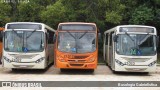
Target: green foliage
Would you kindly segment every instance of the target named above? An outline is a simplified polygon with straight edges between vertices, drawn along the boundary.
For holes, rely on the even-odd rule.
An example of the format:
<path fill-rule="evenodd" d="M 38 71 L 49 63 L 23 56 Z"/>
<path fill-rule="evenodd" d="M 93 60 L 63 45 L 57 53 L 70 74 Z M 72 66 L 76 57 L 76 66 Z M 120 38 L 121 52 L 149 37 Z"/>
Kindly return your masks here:
<path fill-rule="evenodd" d="M 121 22 L 122 18 L 122 16 L 120 16 L 117 12 L 113 11 L 109 12 L 106 12 L 106 21 L 111 23 L 118 24 Z"/>
<path fill-rule="evenodd" d="M 154 14 L 152 8 L 148 8 L 147 6 L 143 5 L 141 6 L 140 6 L 134 10 L 134 11 L 131 17 L 130 22 L 132 24 L 145 24 L 153 20 L 154 16 Z"/>
<path fill-rule="evenodd" d="M 124 5 L 120 3 L 120 0 L 113 0 L 108 2 L 105 4 L 109 4 L 108 10 L 106 12 L 106 21 L 114 24 L 120 24 L 121 20 L 122 22 L 123 16 L 123 15 L 125 7 Z"/>
<path fill-rule="evenodd" d="M 11 9 L 10 5 L 2 3 L 0 3 L 0 27 L 4 26 L 5 24 L 6 23 L 11 21 L 10 14 Z"/>
<path fill-rule="evenodd" d="M 145 24 L 150 25 L 150 24 L 154 25 L 159 28 L 160 28 L 159 23 L 160 25 L 160 0 L 147 0 L 149 1 L 141 0 L 28 0 L 31 2 L 27 3 L 11 3 L 7 4 L 3 3 L 0 3 L 0 24 L 1 26 L 8 22 L 17 21 L 23 21 L 38 22 L 42 22 L 52 27 L 57 28 L 58 23 L 63 22 L 92 22 L 96 23 L 98 27 L 102 32 L 106 30 L 106 28 L 111 28 L 116 25 L 121 24 Z"/>
<path fill-rule="evenodd" d="M 47 6 L 47 8 L 41 12 L 41 17 L 42 21 L 51 26 L 55 28 L 56 28 L 56 25 L 61 22 L 68 21 L 68 18 L 66 16 L 66 9 L 61 2 L 62 1 L 57 1 L 55 4 Z"/>
<path fill-rule="evenodd" d="M 21 3 L 18 7 L 18 13 L 19 11 L 17 21 L 21 21 L 24 22 L 22 21 L 36 22 L 40 22 L 41 21 L 40 16 L 40 10 L 41 12 L 44 8 L 44 7 L 39 5 L 35 3 Z"/>

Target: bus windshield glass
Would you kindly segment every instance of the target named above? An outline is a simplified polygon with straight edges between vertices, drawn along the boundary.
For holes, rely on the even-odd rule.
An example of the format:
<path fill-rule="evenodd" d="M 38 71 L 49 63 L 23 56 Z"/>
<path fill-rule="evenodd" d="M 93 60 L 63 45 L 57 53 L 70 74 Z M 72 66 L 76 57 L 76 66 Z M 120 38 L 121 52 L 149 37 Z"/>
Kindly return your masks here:
<path fill-rule="evenodd" d="M 116 45 L 116 49 L 117 53 L 121 55 L 138 56 L 142 56 L 155 55 L 156 53 L 156 37 L 155 35 L 145 34 L 130 34 L 126 33 L 128 34 L 119 34 L 117 40 Z"/>
<path fill-rule="evenodd" d="M 44 47 L 44 33 L 40 31 L 17 31 L 13 30 L 11 31 L 6 31 L 5 33 L 4 44 L 4 48 L 6 51 L 13 52 L 34 52 L 43 51 Z"/>
<path fill-rule="evenodd" d="M 86 32 L 88 31 L 84 32 L 71 32 L 67 31 L 65 32 L 59 32 L 58 39 L 58 49 L 63 52 L 76 53 L 87 53 L 92 52 L 96 50 L 96 33 L 94 32 Z"/>

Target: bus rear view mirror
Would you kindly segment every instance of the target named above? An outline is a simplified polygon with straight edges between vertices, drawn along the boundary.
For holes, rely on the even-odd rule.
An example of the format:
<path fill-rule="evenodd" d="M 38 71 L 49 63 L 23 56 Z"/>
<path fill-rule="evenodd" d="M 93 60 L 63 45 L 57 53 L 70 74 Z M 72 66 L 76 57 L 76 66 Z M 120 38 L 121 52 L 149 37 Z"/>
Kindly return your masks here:
<path fill-rule="evenodd" d="M 0 39 L 1 43 L 3 39 L 3 33 L 4 35 L 3 31 L 0 31 Z"/>
<path fill-rule="evenodd" d="M 98 33 L 98 39 L 101 40 L 101 33 Z"/>
<path fill-rule="evenodd" d="M 54 34 L 53 39 L 53 43 L 57 42 L 56 41 L 56 34 Z"/>
<path fill-rule="evenodd" d="M 113 40 L 115 42 L 117 42 L 118 36 L 116 35 L 114 35 Z"/>
<path fill-rule="evenodd" d="M 157 36 L 157 42 L 156 40 L 157 44 L 157 48 L 159 44 L 159 36 Z"/>

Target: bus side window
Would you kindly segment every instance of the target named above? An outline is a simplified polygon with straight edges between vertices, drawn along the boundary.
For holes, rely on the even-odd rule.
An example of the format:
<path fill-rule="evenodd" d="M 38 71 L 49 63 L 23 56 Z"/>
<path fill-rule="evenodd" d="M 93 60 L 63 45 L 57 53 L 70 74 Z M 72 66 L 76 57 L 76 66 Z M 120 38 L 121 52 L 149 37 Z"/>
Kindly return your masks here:
<path fill-rule="evenodd" d="M 108 34 L 105 35 L 106 37 L 105 45 L 108 45 Z"/>
<path fill-rule="evenodd" d="M 48 35 L 49 34 L 45 33 L 45 38 L 47 44 L 48 42 Z"/>
<path fill-rule="evenodd" d="M 113 32 L 111 32 L 110 35 L 109 39 L 110 37 L 110 46 L 112 46 L 112 36 Z"/>
<path fill-rule="evenodd" d="M 53 40 L 54 36 L 54 32 L 48 31 L 49 35 L 48 38 L 48 42 L 49 44 L 53 44 L 54 43 Z"/>

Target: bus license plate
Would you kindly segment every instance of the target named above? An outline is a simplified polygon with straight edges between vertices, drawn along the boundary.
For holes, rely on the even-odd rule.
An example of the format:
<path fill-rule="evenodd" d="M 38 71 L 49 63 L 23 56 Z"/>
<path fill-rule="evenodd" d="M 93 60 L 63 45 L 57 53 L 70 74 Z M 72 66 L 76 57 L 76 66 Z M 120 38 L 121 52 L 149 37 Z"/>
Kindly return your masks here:
<path fill-rule="evenodd" d="M 135 64 L 135 62 L 132 62 L 131 61 L 127 62 L 127 65 L 130 66 L 134 66 Z"/>
<path fill-rule="evenodd" d="M 21 59 L 20 58 L 16 58 L 16 62 L 21 62 Z"/>

